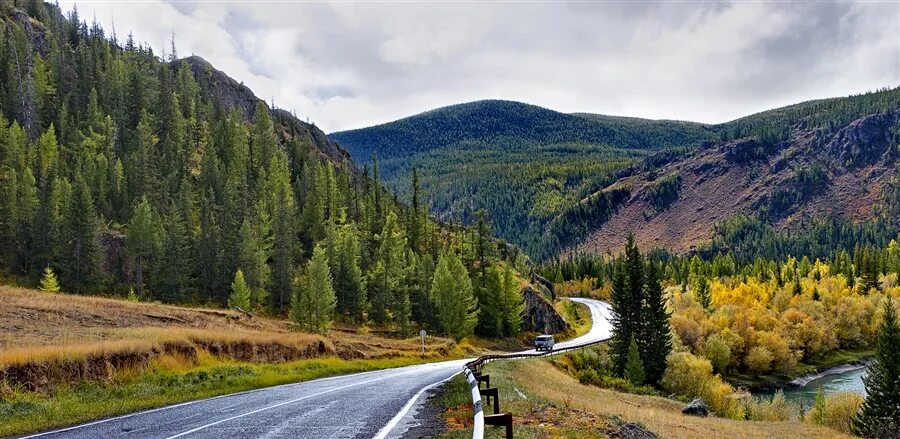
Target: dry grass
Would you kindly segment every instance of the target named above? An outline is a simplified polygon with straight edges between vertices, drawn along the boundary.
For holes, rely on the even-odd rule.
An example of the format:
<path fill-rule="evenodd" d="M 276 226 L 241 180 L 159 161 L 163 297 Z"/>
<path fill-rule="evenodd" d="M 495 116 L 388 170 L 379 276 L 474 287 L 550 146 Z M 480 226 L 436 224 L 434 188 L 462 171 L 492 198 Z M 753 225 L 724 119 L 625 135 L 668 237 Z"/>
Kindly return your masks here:
<path fill-rule="evenodd" d="M 601 417 L 610 421 L 618 419 L 629 422 L 637 422 L 661 437 L 670 439 L 719 438 L 779 438 L 783 439 L 832 438 L 851 438 L 834 430 L 797 421 L 772 422 L 754 421 L 738 421 L 720 418 L 703 418 L 689 417 L 680 413 L 683 403 L 660 397 L 626 394 L 580 384 L 566 373 L 540 360 L 530 360 L 517 362 L 491 363 L 486 370 L 492 376 L 492 384 L 496 379 L 501 385 L 501 395 L 515 395 L 515 389 L 503 387 L 503 383 L 508 383 L 539 399 L 548 401 L 555 406 L 564 408 L 560 418 L 551 421 L 556 425 L 565 424 L 570 410 L 574 419 L 583 418 L 586 414 Z"/>
<path fill-rule="evenodd" d="M 0 379 L 5 378 L 9 386 L 22 384 L 31 389 L 45 389 L 66 380 L 66 372 L 57 373 L 47 379 L 48 373 L 62 369 L 76 379 L 83 379 L 85 368 L 91 369 L 90 379 L 108 375 L 104 370 L 117 369 L 123 364 L 140 369 L 159 356 L 176 351 L 192 359 L 205 352 L 219 357 L 259 363 L 277 363 L 332 354 L 344 359 L 375 359 L 405 357 L 421 357 L 419 338 L 400 339 L 359 332 L 356 328 L 336 329 L 325 335 L 295 332 L 289 321 L 256 316 L 251 318 L 228 310 L 182 307 L 149 303 L 138 303 L 115 299 L 46 293 L 22 288 L 0 287 Z M 427 337 L 426 354 L 422 360 L 444 358 L 466 354 L 450 339 Z M 77 364 L 74 368 L 43 367 L 51 364 Z"/>

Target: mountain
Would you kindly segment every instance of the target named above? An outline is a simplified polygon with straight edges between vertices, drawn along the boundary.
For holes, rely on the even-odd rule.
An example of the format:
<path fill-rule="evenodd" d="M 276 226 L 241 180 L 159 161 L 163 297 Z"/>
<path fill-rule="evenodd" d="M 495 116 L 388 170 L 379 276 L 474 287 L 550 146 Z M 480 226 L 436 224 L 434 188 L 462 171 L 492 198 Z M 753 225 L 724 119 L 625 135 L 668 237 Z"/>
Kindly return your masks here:
<path fill-rule="evenodd" d="M 546 239 L 572 243 L 567 250 L 600 254 L 621 249 L 628 233 L 635 233 L 639 245 L 644 248 L 660 248 L 679 253 L 713 248 L 728 249 L 751 258 L 763 250 L 763 241 L 773 240 L 776 233 L 816 232 L 816 239 L 804 238 L 802 246 L 781 239 L 775 246 L 795 255 L 804 254 L 817 245 L 864 243 L 875 233 L 888 239 L 897 235 L 900 215 L 900 87 L 851 97 L 813 101 L 753 115 L 714 127 L 720 139 L 683 154 L 653 157 L 622 172 L 617 180 L 578 203 L 574 208 L 586 212 L 591 201 L 600 198 L 613 200 L 601 214 L 585 215 L 583 235 L 573 237 L 571 227 L 547 230 Z M 861 225 L 878 223 L 879 227 L 860 229 Z"/>
<path fill-rule="evenodd" d="M 436 213 L 444 219 L 471 222 L 479 210 L 483 209 L 498 235 L 520 246 L 534 257 L 539 257 L 547 248 L 542 238 L 547 223 L 580 199 L 611 182 L 618 171 L 655 152 L 666 149 L 683 148 L 715 138 L 712 130 L 702 124 L 673 121 L 662 121 L 583 114 L 567 114 L 532 105 L 509 101 L 485 100 L 441 108 L 378 126 L 334 133 L 328 135 L 346 147 L 357 160 L 367 164 L 372 154 L 377 154 L 382 181 L 408 195 L 407 182 L 412 169 L 416 169 Z"/>
<path fill-rule="evenodd" d="M 161 59 L 149 46 L 107 35 L 99 24 L 87 25 L 74 9 L 64 16 L 58 5 L 32 0 L 13 2 L 0 0 L 0 281 L 80 294 L 128 295 L 129 299 L 232 308 L 289 318 L 306 331 L 324 331 L 335 320 L 409 335 L 420 328 L 461 337 L 475 333 L 487 337 L 509 336 L 534 328 L 521 323 L 520 290 L 512 265 L 519 255 L 516 248 L 497 242 L 487 231 L 451 228 L 435 220 L 416 196 L 407 205 L 353 165 L 347 152 L 316 127 L 265 104 L 250 89 L 197 56 L 180 59 L 173 41 L 169 56 Z M 455 287 L 469 285 L 469 275 L 484 276 L 475 290 Z M 460 315 L 438 309 L 464 311 L 465 325 L 450 324 Z M 529 267 L 516 264 L 522 274 Z"/>

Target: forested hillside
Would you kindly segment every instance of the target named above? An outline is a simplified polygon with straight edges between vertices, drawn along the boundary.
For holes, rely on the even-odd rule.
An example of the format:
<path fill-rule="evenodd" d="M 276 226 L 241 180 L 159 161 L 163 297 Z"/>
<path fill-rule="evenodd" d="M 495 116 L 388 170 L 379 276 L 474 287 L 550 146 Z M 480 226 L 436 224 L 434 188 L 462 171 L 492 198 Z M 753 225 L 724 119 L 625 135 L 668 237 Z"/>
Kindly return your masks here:
<path fill-rule="evenodd" d="M 726 250 L 745 260 L 760 256 L 784 258 L 791 256 L 827 257 L 837 246 L 851 251 L 856 244 L 885 245 L 899 233 L 900 179 L 896 165 L 900 154 L 900 87 L 845 98 L 814 101 L 757 114 L 715 127 L 721 140 L 686 153 L 652 158 L 622 173 L 622 177 L 575 207 L 580 212 L 590 212 L 590 200 L 627 193 L 602 206 L 604 215 L 582 215 L 583 235 L 567 233 L 573 229 L 548 229 L 549 239 L 567 249 L 566 238 L 579 250 L 599 254 L 622 247 L 626 233 L 634 231 L 640 246 L 682 252 L 697 250 L 713 254 Z"/>
<path fill-rule="evenodd" d="M 357 160 L 365 163 L 376 153 L 382 166 L 381 178 L 390 186 L 401 188 L 401 194 L 408 195 L 403 187 L 413 169 L 417 171 L 434 210 L 444 218 L 473 222 L 477 212 L 483 208 L 499 236 L 521 247 L 534 258 L 543 256 L 547 247 L 541 236 L 549 221 L 586 196 L 613 181 L 617 172 L 651 153 L 670 148 L 684 148 L 715 137 L 704 125 L 684 122 L 662 121 L 580 114 L 571 115 L 517 102 L 490 100 L 450 106 L 374 127 L 335 133 L 329 136 L 348 148 Z"/>
<path fill-rule="evenodd" d="M 64 17 L 58 6 L 37 1 L 0 1 L 0 270 L 5 281 L 74 293 L 127 294 L 137 300 L 227 306 L 287 316 L 309 331 L 325 331 L 333 318 L 356 323 L 367 321 L 408 334 L 418 326 L 464 338 L 474 330 L 491 337 L 518 332 L 522 298 L 511 267 L 516 250 L 495 244 L 486 226 L 473 230 L 446 227 L 430 219 L 415 180 L 404 182 L 411 195 L 403 205 L 376 180 L 354 168 L 347 153 L 316 128 L 258 100 L 249 89 L 197 57 L 178 59 L 174 40 L 165 60 L 130 35 L 123 40 L 81 20 L 75 11 Z"/>

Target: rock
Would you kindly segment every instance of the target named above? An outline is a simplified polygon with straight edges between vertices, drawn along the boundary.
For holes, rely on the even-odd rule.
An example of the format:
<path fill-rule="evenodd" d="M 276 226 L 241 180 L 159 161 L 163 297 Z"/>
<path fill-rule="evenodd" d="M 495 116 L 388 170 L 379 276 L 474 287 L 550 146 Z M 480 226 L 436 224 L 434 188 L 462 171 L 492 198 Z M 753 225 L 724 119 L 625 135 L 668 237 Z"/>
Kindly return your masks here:
<path fill-rule="evenodd" d="M 894 150 L 891 138 L 891 127 L 895 125 L 900 113 L 894 113 L 869 115 L 853 122 L 838 131 L 824 149 L 843 164 L 851 166 L 860 166 L 873 163 L 882 158 L 886 163 L 891 161 Z"/>
<path fill-rule="evenodd" d="M 655 434 L 635 423 L 627 422 L 620 425 L 611 431 L 608 432 L 609 437 L 613 438 L 630 439 L 656 439 L 657 437 Z"/>
<path fill-rule="evenodd" d="M 522 330 L 547 334 L 553 334 L 566 331 L 570 329 L 570 325 L 556 312 L 551 303 L 546 300 L 542 294 L 530 286 L 526 286 L 522 292 L 525 302 L 525 308 L 522 314 Z"/>
<path fill-rule="evenodd" d="M 704 417 L 708 416 L 709 412 L 709 408 L 707 404 L 703 400 L 698 398 L 692 401 L 682 409 L 682 413 L 688 415 L 695 416 Z"/>

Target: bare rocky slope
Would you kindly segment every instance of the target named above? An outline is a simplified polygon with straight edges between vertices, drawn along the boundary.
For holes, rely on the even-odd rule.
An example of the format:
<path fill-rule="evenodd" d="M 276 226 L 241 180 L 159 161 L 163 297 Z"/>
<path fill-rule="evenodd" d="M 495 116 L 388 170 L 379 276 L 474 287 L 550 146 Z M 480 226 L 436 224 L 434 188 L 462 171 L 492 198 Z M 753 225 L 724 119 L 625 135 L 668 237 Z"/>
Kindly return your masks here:
<path fill-rule="evenodd" d="M 600 191 L 605 194 L 617 188 L 627 188 L 629 193 L 605 222 L 590 231 L 582 242 L 565 250 L 600 254 L 622 249 L 628 233 L 634 233 L 639 246 L 646 248 L 663 248 L 680 253 L 690 252 L 712 237 L 717 223 L 738 214 L 758 215 L 782 230 L 811 217 L 835 217 L 857 222 L 871 220 L 886 213 L 887 197 L 896 193 L 900 134 L 900 110 L 895 106 L 893 110 L 864 116 L 831 130 L 805 128 L 803 123 L 794 123 L 786 140 L 767 144 L 756 136 L 705 144 L 689 154 L 669 157 L 653 166 L 639 165 L 626 170 L 617 181 Z"/>

